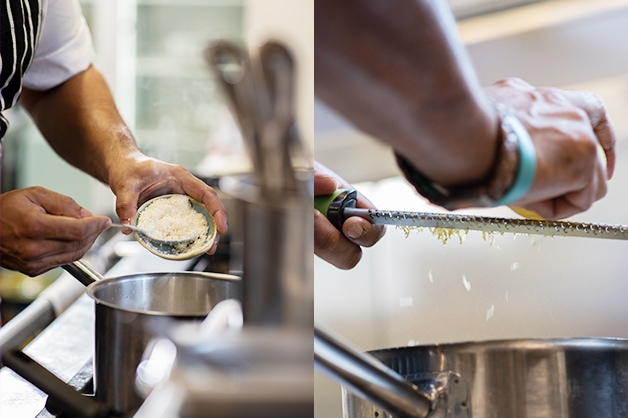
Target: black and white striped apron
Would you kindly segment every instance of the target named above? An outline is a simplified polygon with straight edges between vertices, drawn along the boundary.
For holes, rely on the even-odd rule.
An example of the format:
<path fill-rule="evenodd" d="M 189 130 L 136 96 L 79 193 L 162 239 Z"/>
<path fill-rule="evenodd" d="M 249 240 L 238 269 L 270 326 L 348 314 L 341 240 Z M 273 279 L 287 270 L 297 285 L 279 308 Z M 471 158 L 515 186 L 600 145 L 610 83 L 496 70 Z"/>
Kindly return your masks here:
<path fill-rule="evenodd" d="M 8 127 L 8 120 L 1 114 L 7 109 L 15 105 L 20 95 L 22 87 L 22 77 L 31 64 L 40 31 L 42 11 L 41 0 L 0 0 L 1 7 L 0 14 L 0 143 Z"/>

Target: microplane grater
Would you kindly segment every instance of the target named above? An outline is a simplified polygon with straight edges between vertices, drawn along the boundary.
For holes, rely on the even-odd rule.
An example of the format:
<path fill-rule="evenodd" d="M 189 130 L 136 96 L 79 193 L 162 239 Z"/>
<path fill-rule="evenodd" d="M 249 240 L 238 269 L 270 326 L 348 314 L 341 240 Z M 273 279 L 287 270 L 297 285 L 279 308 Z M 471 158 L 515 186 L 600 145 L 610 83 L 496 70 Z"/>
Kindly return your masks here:
<path fill-rule="evenodd" d="M 458 214 L 446 214 L 423 212 L 410 212 L 364 209 L 345 207 L 342 215 L 344 219 L 353 216 L 358 216 L 364 218 L 377 225 L 383 224 L 388 225 L 425 228 L 439 228 L 504 233 L 514 233 L 534 235 L 557 236 L 565 236 L 628 240 L 628 225 L 604 224 L 543 220 L 501 218 L 482 216 Z"/>

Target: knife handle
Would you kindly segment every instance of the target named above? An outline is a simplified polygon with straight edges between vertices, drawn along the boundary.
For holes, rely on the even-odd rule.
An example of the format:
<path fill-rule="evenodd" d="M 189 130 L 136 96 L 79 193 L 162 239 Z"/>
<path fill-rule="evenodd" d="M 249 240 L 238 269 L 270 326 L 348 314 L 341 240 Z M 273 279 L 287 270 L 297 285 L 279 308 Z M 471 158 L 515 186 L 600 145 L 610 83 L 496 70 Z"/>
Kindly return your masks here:
<path fill-rule="evenodd" d="M 357 190 L 353 189 L 338 189 L 333 194 L 325 195 L 315 196 L 314 201 L 314 207 L 327 217 L 328 219 L 337 229 L 342 230 L 342 226 L 346 218 L 344 214 L 344 209 L 348 207 L 354 209 L 357 205 Z"/>

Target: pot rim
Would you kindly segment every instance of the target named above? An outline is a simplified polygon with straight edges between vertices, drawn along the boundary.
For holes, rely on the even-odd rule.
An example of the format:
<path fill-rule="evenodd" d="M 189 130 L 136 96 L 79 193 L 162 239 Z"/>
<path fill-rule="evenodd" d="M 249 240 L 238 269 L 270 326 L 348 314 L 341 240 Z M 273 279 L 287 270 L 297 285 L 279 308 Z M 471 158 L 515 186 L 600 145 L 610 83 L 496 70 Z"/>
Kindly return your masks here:
<path fill-rule="evenodd" d="M 442 343 L 396 347 L 368 350 L 367 352 L 374 355 L 381 354 L 388 354 L 396 352 L 419 350 L 433 350 L 442 351 L 449 350 L 453 351 L 482 350 L 486 351 L 493 350 L 540 350 L 561 348 L 566 349 L 607 349 L 611 348 L 622 349 L 628 349 L 628 338 L 587 336 L 589 337 L 539 337 L 508 339 L 482 340 Z"/>
<path fill-rule="evenodd" d="M 163 316 L 193 318 L 198 318 L 206 316 L 209 312 L 185 313 L 186 314 L 151 310 L 146 310 L 127 308 L 115 303 L 104 300 L 95 295 L 100 288 L 127 281 L 133 281 L 141 279 L 175 278 L 178 277 L 183 279 L 190 278 L 224 282 L 241 283 L 241 278 L 235 275 L 221 273 L 205 272 L 180 271 L 176 272 L 156 272 L 140 273 L 115 277 L 105 278 L 94 282 L 88 285 L 86 289 L 87 295 L 94 300 L 95 303 L 120 311 L 151 316 Z"/>

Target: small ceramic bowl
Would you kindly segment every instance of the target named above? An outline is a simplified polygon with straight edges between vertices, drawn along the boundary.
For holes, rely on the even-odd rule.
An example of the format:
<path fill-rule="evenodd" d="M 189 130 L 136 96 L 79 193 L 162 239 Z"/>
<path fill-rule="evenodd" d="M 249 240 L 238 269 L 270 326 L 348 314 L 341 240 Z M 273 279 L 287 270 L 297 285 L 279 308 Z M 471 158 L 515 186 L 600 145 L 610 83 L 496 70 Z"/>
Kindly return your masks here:
<path fill-rule="evenodd" d="M 158 247 L 145 239 L 141 234 L 135 233 L 135 237 L 140 244 L 150 252 L 162 258 L 173 260 L 185 260 L 193 258 L 206 252 L 211 248 L 215 241 L 216 235 L 216 227 L 214 219 L 203 204 L 187 196 L 191 208 L 205 217 L 208 227 L 206 233 L 190 244 L 182 248 L 175 248 L 171 246 L 163 247 Z M 148 207 L 156 202 L 182 195 L 170 194 L 156 197 L 144 203 L 138 210 L 134 222 L 137 227 L 143 213 Z"/>

